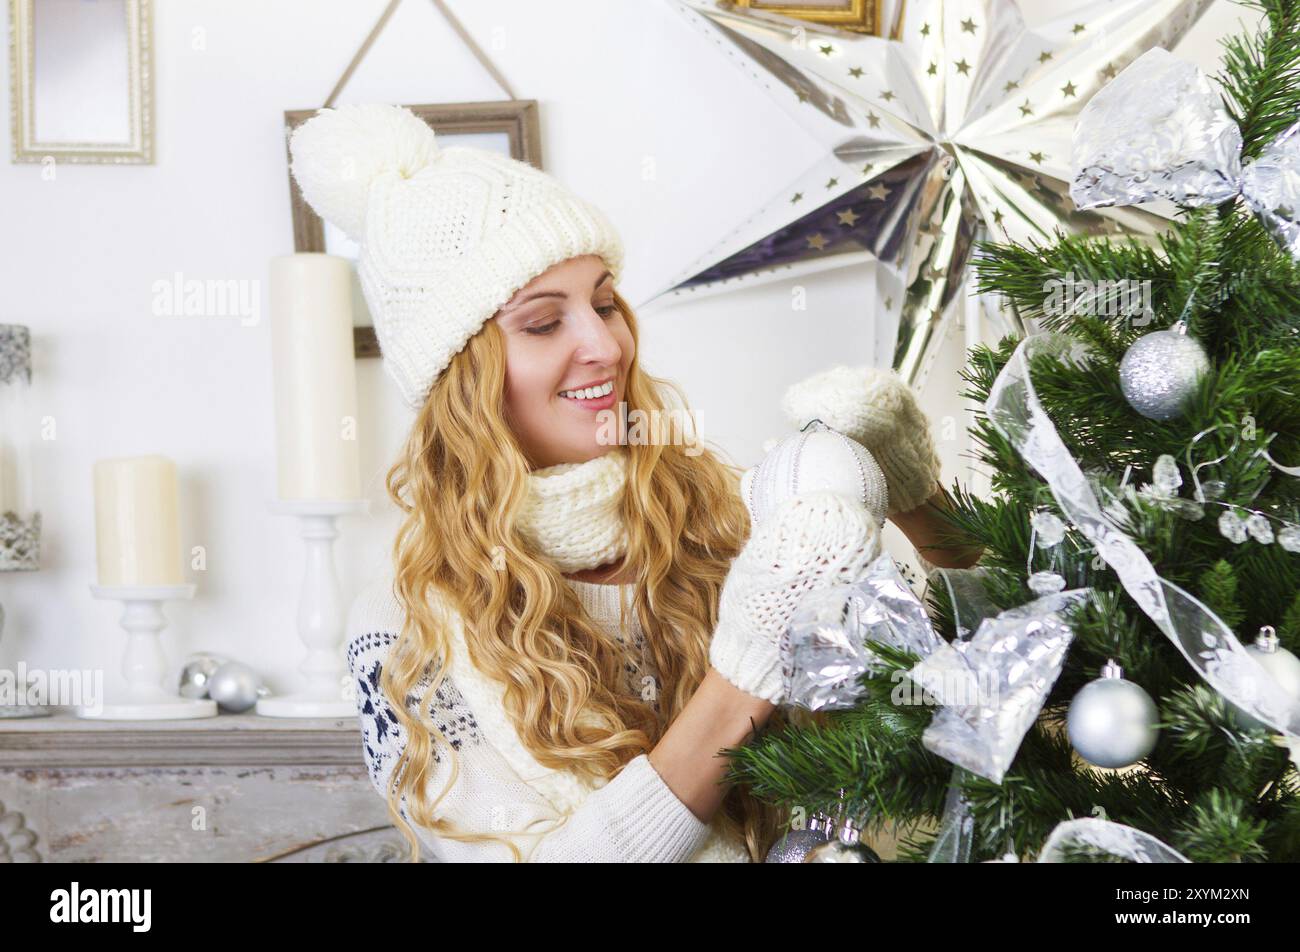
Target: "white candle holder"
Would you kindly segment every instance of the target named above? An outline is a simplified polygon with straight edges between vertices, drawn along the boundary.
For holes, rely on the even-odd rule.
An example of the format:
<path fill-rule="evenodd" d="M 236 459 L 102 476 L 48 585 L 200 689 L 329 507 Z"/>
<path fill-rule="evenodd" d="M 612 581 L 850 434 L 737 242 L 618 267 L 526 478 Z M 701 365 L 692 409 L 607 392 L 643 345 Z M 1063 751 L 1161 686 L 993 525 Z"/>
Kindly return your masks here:
<path fill-rule="evenodd" d="M 121 720 L 169 720 L 213 717 L 217 715 L 217 705 L 213 700 L 184 698 L 165 687 L 166 661 L 159 632 L 167 625 L 160 603 L 168 600 L 192 598 L 197 587 L 192 584 L 150 586 L 90 586 L 93 595 L 97 598 L 121 600 L 125 606 L 120 623 L 128 634 L 122 669 L 128 685 L 126 692 L 94 708 L 82 705 L 77 708 L 77 716 L 90 719 Z"/>
<path fill-rule="evenodd" d="M 369 499 L 332 501 L 304 500 L 276 500 L 271 509 L 278 514 L 295 515 L 300 519 L 300 533 L 305 545 L 305 568 L 298 604 L 298 634 L 307 649 L 307 656 L 299 667 L 306 683 L 302 689 L 288 695 L 263 698 L 256 704 L 256 712 L 263 716 L 294 718 L 347 718 L 356 716 L 356 704 L 345 691 L 343 679 L 345 668 L 340 652 L 346 619 L 346 610 L 334 564 L 333 543 L 338 536 L 336 521 L 339 516 L 366 513 L 369 509 Z"/>

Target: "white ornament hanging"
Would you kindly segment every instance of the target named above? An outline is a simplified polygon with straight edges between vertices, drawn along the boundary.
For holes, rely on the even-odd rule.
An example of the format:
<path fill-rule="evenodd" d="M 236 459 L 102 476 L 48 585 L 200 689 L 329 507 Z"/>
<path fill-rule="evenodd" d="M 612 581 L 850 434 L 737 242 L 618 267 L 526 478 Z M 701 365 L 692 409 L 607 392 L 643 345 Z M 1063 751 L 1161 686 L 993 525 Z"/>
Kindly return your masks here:
<path fill-rule="evenodd" d="M 1281 646 L 1273 626 L 1263 626 L 1252 644 L 1246 645 L 1246 650 L 1277 682 L 1290 697 L 1300 700 L 1300 660 L 1291 652 Z M 1270 727 L 1234 705 L 1239 720 L 1247 730 L 1262 728 L 1271 731 Z"/>

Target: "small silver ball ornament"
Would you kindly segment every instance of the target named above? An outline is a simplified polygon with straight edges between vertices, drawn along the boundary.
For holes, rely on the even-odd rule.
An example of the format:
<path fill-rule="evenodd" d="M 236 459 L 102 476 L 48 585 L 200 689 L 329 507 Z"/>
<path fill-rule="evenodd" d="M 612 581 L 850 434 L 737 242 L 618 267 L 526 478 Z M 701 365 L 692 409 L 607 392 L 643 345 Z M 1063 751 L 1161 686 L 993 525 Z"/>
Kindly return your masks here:
<path fill-rule="evenodd" d="M 222 655 L 210 652 L 196 652 L 188 657 L 180 673 L 179 693 L 183 697 L 194 699 L 207 698 L 210 679 L 212 675 L 219 667 L 231 659 Z"/>
<path fill-rule="evenodd" d="M 801 863 L 805 861 L 808 853 L 813 849 L 826 843 L 828 831 L 824 822 L 816 817 L 810 820 L 806 828 L 789 830 L 773 844 L 765 858 L 765 863 Z"/>
<path fill-rule="evenodd" d="M 1132 765 L 1148 755 L 1155 746 L 1159 731 L 1157 707 L 1147 692 L 1140 686 L 1123 678 L 1121 669 L 1112 659 L 1102 668 L 1102 677 L 1088 684 L 1075 696 L 1069 708 L 1067 722 L 1068 733 L 1071 743 L 1082 758 L 1093 765 L 1106 768 L 1118 768 Z"/>
<path fill-rule="evenodd" d="M 248 710 L 257 702 L 259 696 L 260 678 L 251 668 L 237 661 L 232 661 L 224 663 L 213 673 L 209 681 L 208 695 L 224 712 L 239 713 Z"/>
<path fill-rule="evenodd" d="M 1144 335 L 1130 346 L 1120 363 L 1119 374 L 1121 388 L 1130 405 L 1145 417 L 1155 420 L 1170 420 L 1181 415 L 1187 399 L 1195 390 L 1201 378 L 1210 368 L 1209 359 L 1199 341 L 1186 333 L 1186 324 L 1180 321 L 1171 328 Z"/>

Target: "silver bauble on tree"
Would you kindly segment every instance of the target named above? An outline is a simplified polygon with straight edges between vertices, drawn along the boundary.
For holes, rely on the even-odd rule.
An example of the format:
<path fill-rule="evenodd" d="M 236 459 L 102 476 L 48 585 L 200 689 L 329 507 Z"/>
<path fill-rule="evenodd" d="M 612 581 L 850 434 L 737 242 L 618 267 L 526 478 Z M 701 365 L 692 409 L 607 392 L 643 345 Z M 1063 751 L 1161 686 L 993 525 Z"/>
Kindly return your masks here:
<path fill-rule="evenodd" d="M 1099 767 L 1116 768 L 1130 766 L 1148 755 L 1154 747 L 1159 732 L 1157 707 L 1150 696 L 1142 687 L 1123 678 L 1122 669 L 1112 660 L 1108 660 L 1099 679 L 1088 684 L 1075 696 L 1069 708 L 1067 724 L 1069 737 L 1075 749 L 1084 760 Z"/>
<path fill-rule="evenodd" d="M 765 858 L 765 863 L 803 863 L 811 850 L 826 843 L 829 832 L 829 824 L 826 818 L 818 816 L 809 820 L 806 828 L 789 830 L 772 846 Z"/>
<path fill-rule="evenodd" d="M 871 848 L 860 842 L 860 836 L 852 821 L 846 819 L 842 825 L 837 837 L 819 845 L 810 850 L 803 862 L 808 863 L 881 863 L 880 858 Z"/>
<path fill-rule="evenodd" d="M 1291 652 L 1281 647 L 1273 626 L 1264 626 L 1260 630 L 1253 644 L 1247 645 L 1246 650 L 1278 683 L 1292 697 L 1300 701 L 1300 660 Z M 1240 723 L 1247 729 L 1274 729 L 1234 705 Z"/>
<path fill-rule="evenodd" d="M 1129 347 L 1120 364 L 1119 375 L 1121 388 L 1128 402 L 1142 415 L 1152 420 L 1168 420 L 1181 416 L 1186 401 L 1196 389 L 1203 375 L 1209 370 L 1210 362 L 1201 344 L 1188 334 L 1185 322 L 1179 321 L 1169 329 L 1150 333 L 1140 338 Z"/>

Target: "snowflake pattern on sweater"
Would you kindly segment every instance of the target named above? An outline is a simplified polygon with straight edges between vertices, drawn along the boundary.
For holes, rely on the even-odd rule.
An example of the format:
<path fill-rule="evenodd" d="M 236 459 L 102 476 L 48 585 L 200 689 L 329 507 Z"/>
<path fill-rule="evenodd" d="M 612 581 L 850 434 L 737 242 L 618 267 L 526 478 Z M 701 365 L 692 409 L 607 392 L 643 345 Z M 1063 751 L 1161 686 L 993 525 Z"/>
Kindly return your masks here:
<path fill-rule="evenodd" d="M 381 789 L 392 762 L 405 744 L 405 733 L 380 685 L 384 659 L 397 636 L 389 631 L 374 631 L 355 636 L 347 647 L 347 664 L 356 683 L 358 711 L 362 726 L 363 747 L 372 783 Z M 430 716 L 451 747 L 459 751 L 463 744 L 479 744 L 482 739 L 472 712 L 450 680 L 444 679 L 427 705 Z M 415 717 L 432 681 L 438 662 L 431 662 L 428 671 L 416 684 L 416 693 L 406 696 L 407 710 Z M 434 762 L 441 762 L 443 756 L 435 743 L 431 749 Z"/>

